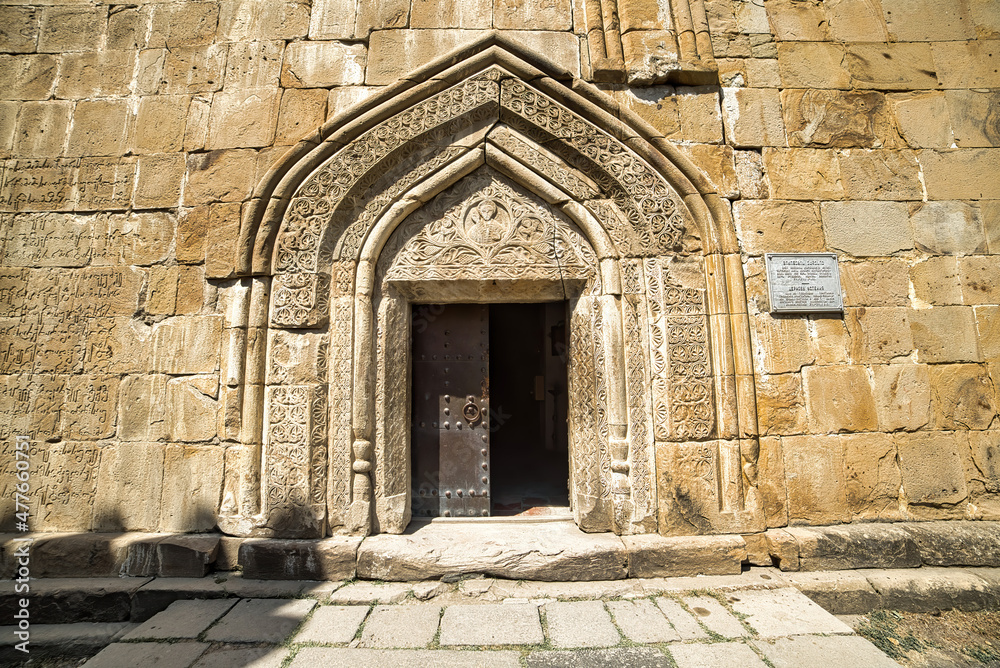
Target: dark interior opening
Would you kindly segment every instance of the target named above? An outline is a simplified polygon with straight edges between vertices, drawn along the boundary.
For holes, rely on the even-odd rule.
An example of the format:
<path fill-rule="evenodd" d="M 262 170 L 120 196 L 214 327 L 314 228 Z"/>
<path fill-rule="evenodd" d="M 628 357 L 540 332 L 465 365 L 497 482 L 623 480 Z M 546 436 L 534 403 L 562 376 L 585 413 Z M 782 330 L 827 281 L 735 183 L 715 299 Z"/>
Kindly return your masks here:
<path fill-rule="evenodd" d="M 494 304 L 490 306 L 489 323 L 490 431 L 493 504 L 491 514 L 496 516 L 552 514 L 552 508 L 566 508 L 569 504 L 568 490 L 567 359 L 568 347 L 567 302 L 523 304 Z"/>

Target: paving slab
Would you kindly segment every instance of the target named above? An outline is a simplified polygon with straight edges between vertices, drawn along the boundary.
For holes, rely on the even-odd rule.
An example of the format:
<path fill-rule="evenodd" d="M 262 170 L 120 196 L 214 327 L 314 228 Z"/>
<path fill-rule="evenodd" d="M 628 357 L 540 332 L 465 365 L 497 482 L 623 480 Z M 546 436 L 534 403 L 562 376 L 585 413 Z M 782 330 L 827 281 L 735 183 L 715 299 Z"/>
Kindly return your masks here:
<path fill-rule="evenodd" d="M 544 639 L 537 606 L 529 604 L 512 605 L 506 604 L 471 604 L 469 605 L 454 605 L 447 607 L 441 620 L 441 633 L 439 641 L 442 646 L 458 646 L 529 645 L 542 643 Z"/>
<path fill-rule="evenodd" d="M 378 648 L 422 648 L 431 642 L 436 635 L 441 614 L 442 606 L 434 604 L 415 604 L 413 605 L 379 605 L 372 610 L 364 627 L 360 643 L 361 647 Z"/>
<path fill-rule="evenodd" d="M 294 599 L 243 599 L 233 608 L 213 627 L 209 629 L 205 635 L 205 639 L 214 642 L 250 642 L 281 643 L 287 639 L 316 604 L 314 600 Z"/>
<path fill-rule="evenodd" d="M 223 646 L 216 650 L 211 650 L 202 655 L 191 668 L 232 668 L 238 666 L 242 668 L 281 668 L 282 664 L 290 653 L 288 649 L 277 647 L 232 648 L 228 646 Z"/>
<path fill-rule="evenodd" d="M 641 599 L 634 601 L 608 601 L 606 605 L 618 627 L 629 640 L 638 643 L 658 643 L 676 641 L 682 639 L 658 607 L 650 599 Z"/>
<path fill-rule="evenodd" d="M 827 668 L 832 665 L 847 666 L 863 666 L 867 668 L 898 668 L 898 664 L 861 636 L 836 636 L 828 637 L 807 635 L 771 640 L 751 641 L 767 658 L 775 668 Z"/>
<path fill-rule="evenodd" d="M 473 667 L 494 668 L 517 668 L 521 666 L 519 652 L 506 650 L 495 651 L 443 650 L 399 650 L 309 647 L 299 651 L 289 668 L 372 668 L 469 668 Z"/>
<path fill-rule="evenodd" d="M 130 621 L 131 598 L 141 586 L 149 582 L 150 578 L 139 577 L 135 578 L 67 578 L 33 579 L 31 583 L 31 624 L 53 624 L 83 622 L 100 622 L 113 623 Z M 19 607 L 19 599 L 23 598 L 23 594 L 14 592 L 12 587 L 4 587 L 0 599 L 0 620 L 11 620 Z"/>
<path fill-rule="evenodd" d="M 751 588 L 774 588 L 788 586 L 783 574 L 777 569 L 772 567 L 754 567 L 737 575 L 715 575 L 680 577 L 641 578 L 635 580 L 647 594 L 670 593 L 681 593 L 700 590 L 730 591 Z"/>
<path fill-rule="evenodd" d="M 708 634 L 691 614 L 686 611 L 675 599 L 660 597 L 655 600 L 656 605 L 668 620 L 683 640 L 694 640 L 707 638 Z"/>
<path fill-rule="evenodd" d="M 730 643 L 672 645 L 669 650 L 678 668 L 769 668 L 747 644 L 730 642 Z"/>
<path fill-rule="evenodd" d="M 349 584 L 331 593 L 328 599 L 330 603 L 344 605 L 370 604 L 374 603 L 387 604 L 399 603 L 409 597 L 414 587 L 409 583 L 377 583 L 358 581 Z"/>
<path fill-rule="evenodd" d="M 525 661 L 527 668 L 673 668 L 673 664 L 669 658 L 657 649 L 640 647 L 616 647 L 605 649 L 590 649 L 571 651 L 547 651 L 533 652 L 527 656 Z"/>
<path fill-rule="evenodd" d="M 224 589 L 222 584 L 211 577 L 202 578 L 157 578 L 149 581 L 137 590 L 131 600 L 131 622 L 143 622 L 165 609 L 173 602 L 179 600 L 225 598 L 232 596 Z"/>
<path fill-rule="evenodd" d="M 718 600 L 708 596 L 684 596 L 681 600 L 703 625 L 711 631 L 727 638 L 737 638 L 749 635 L 747 630 L 736 617 L 731 614 Z"/>
<path fill-rule="evenodd" d="M 264 580 L 244 578 L 241 574 L 233 574 L 219 584 L 228 595 L 243 598 L 294 598 L 305 595 L 310 591 L 321 590 L 330 583 L 326 581 L 312 580 Z"/>
<path fill-rule="evenodd" d="M 598 601 L 562 602 L 549 603 L 544 606 L 549 639 L 554 646 L 561 648 L 605 647 L 620 644 L 621 638 L 602 602 Z"/>
<path fill-rule="evenodd" d="M 31 657 L 37 659 L 47 656 L 92 656 L 103 648 L 119 639 L 137 625 L 128 623 L 81 623 L 63 624 L 32 624 L 30 629 Z M 2 626 L 0 630 L 0 665 L 21 665 L 26 655 L 13 647 L 22 640 L 13 634 L 19 628 L 14 626 Z"/>
<path fill-rule="evenodd" d="M 155 615 L 123 638 L 127 640 L 150 640 L 176 638 L 194 639 L 236 604 L 236 599 L 219 599 L 199 600 L 177 600 L 165 610 Z"/>
<path fill-rule="evenodd" d="M 939 567 L 923 567 L 918 569 L 887 569 L 866 573 L 866 577 L 881 597 L 884 608 L 916 612 L 930 612 L 935 610 L 958 609 L 969 611 L 987 609 L 997 604 L 996 593 L 985 580 L 969 570 Z"/>
<path fill-rule="evenodd" d="M 747 616 L 742 620 L 763 637 L 774 637 L 813 634 L 852 634 L 853 630 L 794 588 L 772 590 L 746 591 L 730 594 L 728 600 L 734 610 Z"/>
<path fill-rule="evenodd" d="M 510 597 L 532 599 L 549 598 L 561 600 L 588 599 L 644 595 L 642 588 L 637 582 L 631 579 L 626 580 L 559 582 L 513 581 L 499 580 L 488 590 L 503 599 Z"/>
<path fill-rule="evenodd" d="M 207 643 L 193 642 L 182 642 L 166 644 L 159 642 L 130 642 L 128 643 L 115 643 L 108 646 L 84 664 L 84 668 L 117 668 L 130 667 L 155 668 L 187 668 L 211 646 Z"/>
<path fill-rule="evenodd" d="M 369 610 L 369 606 L 318 606 L 311 617 L 295 637 L 294 642 L 299 643 L 338 644 L 347 643 L 354 639 Z"/>

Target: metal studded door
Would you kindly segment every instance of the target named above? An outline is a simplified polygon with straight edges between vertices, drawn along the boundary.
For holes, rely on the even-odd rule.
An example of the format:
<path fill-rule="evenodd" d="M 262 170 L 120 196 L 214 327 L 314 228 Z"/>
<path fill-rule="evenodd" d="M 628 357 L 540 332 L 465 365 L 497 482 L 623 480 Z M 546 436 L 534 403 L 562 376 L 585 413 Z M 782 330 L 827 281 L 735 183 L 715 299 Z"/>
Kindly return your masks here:
<path fill-rule="evenodd" d="M 413 460 L 412 509 L 414 516 L 472 517 L 490 515 L 489 424 L 489 306 L 476 304 L 414 305 L 412 329 L 413 338 L 412 357 L 413 363 L 411 451 Z"/>

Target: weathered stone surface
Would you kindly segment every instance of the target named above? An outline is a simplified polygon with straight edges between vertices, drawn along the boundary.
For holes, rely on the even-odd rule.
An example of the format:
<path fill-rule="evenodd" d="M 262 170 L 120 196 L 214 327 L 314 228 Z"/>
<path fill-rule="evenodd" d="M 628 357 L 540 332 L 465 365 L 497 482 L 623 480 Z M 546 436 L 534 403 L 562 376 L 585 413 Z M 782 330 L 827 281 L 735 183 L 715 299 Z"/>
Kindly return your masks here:
<path fill-rule="evenodd" d="M 963 566 L 996 567 L 1000 566 L 1000 530 L 996 522 L 953 522 L 929 522 L 909 523 L 904 526 L 918 546 L 922 562 L 930 566 Z"/>
<path fill-rule="evenodd" d="M 768 660 L 775 668 L 791 668 L 812 663 L 822 664 L 828 662 L 835 656 L 847 665 L 863 665 L 875 668 L 893 668 L 897 663 L 888 657 L 869 641 L 858 636 L 834 637 L 807 635 L 768 641 L 756 640 L 751 642 Z"/>
<path fill-rule="evenodd" d="M 840 164 L 836 155 L 830 152 L 816 149 L 778 149 L 764 147 L 763 156 L 766 173 L 769 180 L 771 197 L 781 199 L 804 200 L 826 199 L 837 200 L 843 198 L 844 188 L 842 181 Z"/>
<path fill-rule="evenodd" d="M 323 123 L 326 118 L 328 92 L 324 90 L 298 89 L 289 89 L 282 92 L 280 110 L 278 118 L 275 139 L 276 143 L 291 143 L 297 141 Z"/>
<path fill-rule="evenodd" d="M 839 154 L 839 161 L 845 193 L 848 199 L 857 200 L 921 200 L 924 196 L 923 186 L 920 180 L 920 167 L 914 152 L 905 149 L 896 151 L 890 150 L 854 150 L 844 151 Z"/>
<path fill-rule="evenodd" d="M 219 5 L 218 34 L 223 41 L 238 42 L 259 39 L 290 39 L 307 36 L 309 26 L 309 6 L 304 3 L 289 1 L 263 4 L 237 0 L 233 2 L 224 2 Z"/>
<path fill-rule="evenodd" d="M 960 147 L 992 147 L 1000 145 L 1000 120 L 997 116 L 995 110 L 1000 102 L 1000 94 L 993 91 L 976 91 L 955 90 L 946 92 L 949 113 L 955 138 L 955 144 Z"/>
<path fill-rule="evenodd" d="M 758 421 L 762 434 L 775 435 L 793 435 L 805 432 L 807 421 L 805 399 L 800 375 L 796 374 L 758 376 L 755 383 Z"/>
<path fill-rule="evenodd" d="M 862 571 L 818 571 L 814 572 L 799 572 L 782 574 L 785 580 L 827 611 L 835 615 L 864 614 L 881 607 L 882 599 L 874 590 Z"/>
<path fill-rule="evenodd" d="M 981 365 L 965 364 L 957 365 L 934 365 L 930 367 L 930 382 L 932 390 L 935 422 L 935 427 L 939 429 L 986 429 L 991 425 L 997 414 L 994 389 L 986 370 Z"/>
<path fill-rule="evenodd" d="M 930 363 L 957 362 L 981 362 L 981 353 L 974 327 L 974 312 L 971 307 L 947 306 L 935 308 L 915 310 L 909 314 L 914 343 L 917 349 L 919 361 Z"/>
<path fill-rule="evenodd" d="M 541 644 L 544 638 L 537 605 L 524 603 L 518 604 L 453 605 L 446 608 L 440 622 L 440 636 L 439 641 L 442 646 L 492 646 Z"/>
<path fill-rule="evenodd" d="M 909 264 L 903 259 L 874 259 L 849 262 L 841 258 L 839 265 L 846 306 L 906 306 L 910 304 L 909 295 Z"/>
<path fill-rule="evenodd" d="M 896 439 L 903 485 L 903 492 L 911 505 L 950 506 L 962 502 L 967 496 L 967 487 L 960 453 L 961 443 L 965 436 L 950 432 L 915 432 L 896 434 Z"/>
<path fill-rule="evenodd" d="M 734 203 L 733 211 L 742 248 L 745 252 L 755 255 L 771 252 L 817 252 L 824 249 L 823 230 L 818 206 L 811 202 L 786 202 L 771 200 L 742 200 Z"/>
<path fill-rule="evenodd" d="M 94 512 L 94 528 L 99 531 L 136 530 L 155 530 L 159 527 L 160 511 L 159 503 L 148 503 L 149 498 L 158 499 L 162 486 L 163 462 L 163 445 L 155 443 L 119 443 L 103 447 L 101 455 Z"/>
<path fill-rule="evenodd" d="M 812 348 L 807 324 L 803 319 L 777 318 L 768 313 L 754 316 L 751 320 L 752 326 L 751 332 L 755 346 L 755 360 L 758 364 L 757 368 L 766 373 L 778 374 L 799 371 L 802 367 L 815 362 L 815 353 Z"/>
<path fill-rule="evenodd" d="M 895 443 L 890 435 L 878 433 L 863 434 L 845 434 L 841 438 L 844 449 L 845 470 L 847 475 L 846 494 L 848 509 L 854 519 L 900 519 L 899 502 L 899 492 L 901 481 Z"/>
<path fill-rule="evenodd" d="M 921 151 L 919 158 L 928 197 L 932 199 L 945 200 L 978 199 L 1000 199 L 1000 184 L 992 177 L 1000 167 L 1000 149 L 981 148 L 958 151 Z M 955 174 L 962 174 L 964 178 L 958 179 L 954 178 Z"/>
<path fill-rule="evenodd" d="M 109 645 L 87 662 L 97 668 L 113 668 L 126 665 L 158 665 L 167 668 L 183 668 L 190 665 L 209 648 L 210 644 L 190 641 L 171 643 L 169 655 L 163 652 L 163 644 L 156 642 L 122 642 Z"/>
<path fill-rule="evenodd" d="M 162 56 L 162 78 L 150 87 L 157 87 L 161 93 L 173 94 L 194 93 L 211 93 L 222 89 L 225 73 L 225 64 L 228 53 L 228 45 L 215 44 L 206 46 L 185 46 L 167 49 Z"/>
<path fill-rule="evenodd" d="M 235 93 L 222 92 L 214 96 L 205 148 L 210 150 L 232 148 L 260 147 L 270 145 L 274 140 L 281 94 L 277 90 L 270 88 L 251 89 L 247 88 Z"/>
<path fill-rule="evenodd" d="M 963 300 L 964 304 L 995 304 L 1000 303 L 1000 268 L 998 268 L 995 256 L 973 256 L 958 259 L 958 268 L 961 279 Z"/>
<path fill-rule="evenodd" d="M 804 571 L 829 570 L 843 570 L 861 568 L 914 568 L 920 565 L 920 557 L 918 549 L 910 534 L 900 527 L 889 524 L 858 524 L 835 527 L 791 527 L 785 530 L 794 537 L 798 545 L 800 569 Z"/>
<path fill-rule="evenodd" d="M 850 308 L 845 311 L 845 320 L 850 337 L 850 358 L 857 363 L 889 362 L 899 358 L 908 357 L 913 349 L 913 344 L 907 309 L 899 307 L 875 308 Z"/>
<path fill-rule="evenodd" d="M 977 210 L 963 202 L 927 202 L 913 207 L 911 211 L 911 224 L 913 228 L 916 248 L 925 252 L 936 254 L 973 254 L 986 252 L 986 242 L 983 226 Z"/>
<path fill-rule="evenodd" d="M 780 438 L 776 437 L 762 437 L 760 441 L 758 459 L 758 476 L 757 485 L 759 493 L 767 527 L 784 526 L 788 524 L 787 499 L 784 464 Z"/>
<path fill-rule="evenodd" d="M 262 599 L 245 599 L 240 601 L 213 627 L 204 636 L 208 642 L 264 642 L 278 644 L 284 642 L 316 604 L 314 600 Z"/>
<path fill-rule="evenodd" d="M 355 559 L 361 542 L 360 538 L 334 537 L 326 539 L 313 540 L 248 539 L 240 545 L 239 560 L 245 577 L 265 579 L 303 579 L 328 580 L 349 579 L 355 575 Z"/>
<path fill-rule="evenodd" d="M 190 154 L 187 159 L 187 182 L 184 193 L 184 205 L 193 205 L 214 202 L 230 202 L 243 200 L 248 197 L 253 187 L 256 167 L 256 156 L 253 150 L 229 149 L 200 154 Z"/>
<path fill-rule="evenodd" d="M 696 596 L 688 595 L 680 598 L 701 624 L 705 626 L 708 630 L 725 638 L 738 638 L 750 635 L 750 631 L 715 598 L 707 595 L 700 595 Z"/>
<path fill-rule="evenodd" d="M 537 4 L 520 2 L 519 0 L 493 0 L 492 27 L 499 29 L 522 30 L 545 30 L 562 31 L 571 29 L 573 21 L 572 10 L 572 4 L 570 0 L 557 0 L 553 2 Z M 458 24 L 451 27 L 466 27 Z M 628 29 L 623 27 L 623 32 Z"/>
<path fill-rule="evenodd" d="M 13 142 L 13 155 L 20 157 L 33 158 L 56 157 L 62 154 L 72 114 L 72 102 L 27 102 L 22 104 L 17 119 L 17 124 Z"/>
<path fill-rule="evenodd" d="M 621 637 L 611 620 L 610 615 L 605 609 L 602 601 L 579 601 L 575 602 L 554 602 L 545 604 L 548 638 L 553 645 L 560 648 L 601 647 L 613 646 L 619 644 Z"/>
<path fill-rule="evenodd" d="M 915 612 L 928 612 L 947 609 L 980 610 L 996 606 L 996 593 L 990 591 L 988 583 L 969 571 L 924 566 L 918 570 L 898 570 L 876 571 L 867 575 L 868 580 L 883 599 L 883 606 L 887 608 Z"/>
<path fill-rule="evenodd" d="M 926 425 L 930 420 L 931 393 L 928 366 L 922 365 L 891 364 L 872 367 L 874 378 L 874 393 L 880 429 L 887 432 L 902 430 L 913 431 Z"/>
<path fill-rule="evenodd" d="M 606 607 L 612 615 L 615 623 L 627 639 L 636 643 L 660 643 L 680 640 L 680 636 L 650 599 L 642 599 L 634 601 L 623 600 L 606 602 Z"/>
<path fill-rule="evenodd" d="M 767 638 L 795 635 L 818 634 L 845 634 L 852 633 L 852 629 L 795 589 L 787 587 L 770 590 L 751 590 L 729 594 L 728 599 L 735 612 L 742 614 L 744 623 L 754 629 L 760 637 Z"/>
<path fill-rule="evenodd" d="M 914 296 L 922 302 L 933 306 L 962 304 L 962 297 L 957 258 L 950 256 L 930 257 L 922 262 L 915 263 L 910 270 Z"/>
<path fill-rule="evenodd" d="M 783 529 L 776 529 L 772 528 L 765 532 L 765 537 L 772 560 L 777 567 L 783 572 L 798 571 L 800 566 L 799 561 L 798 544 L 794 536 Z"/>
<path fill-rule="evenodd" d="M 846 474 L 843 455 L 843 448 L 839 437 L 834 435 L 805 435 L 782 438 L 783 461 L 786 478 L 788 512 L 789 522 L 813 524 L 842 522 L 849 519 L 846 498 Z"/>
<path fill-rule="evenodd" d="M 723 117 L 728 138 L 736 147 L 786 146 L 785 128 L 782 118 L 782 102 L 776 89 L 724 88 L 722 102 Z"/>
<path fill-rule="evenodd" d="M 929 44 L 914 43 L 862 44 L 855 43 L 847 45 L 844 64 L 851 77 L 853 85 L 858 88 L 879 90 L 934 89 L 938 86 L 938 80 L 935 74 L 935 65 Z"/>
<path fill-rule="evenodd" d="M 80 622 L 121 622 L 130 620 L 130 600 L 143 585 L 149 582 L 150 578 L 115 577 L 111 578 L 40 578 L 31 582 L 31 596 L 30 618 L 32 624 L 64 624 Z M 0 596 L 0 613 L 13 620 L 15 612 L 20 609 L 19 600 L 23 595 L 10 588 Z"/>
<path fill-rule="evenodd" d="M 416 605 L 377 606 L 373 609 L 365 625 L 359 645 L 364 647 L 387 648 L 424 648 L 433 640 L 437 633 L 441 616 L 442 606 L 434 604 L 414 604 Z M 531 605 L 531 612 L 537 615 L 537 609 Z"/>
<path fill-rule="evenodd" d="M 864 366 L 810 366 L 803 371 L 803 378 L 806 392 L 810 426 L 815 433 L 835 433 L 873 430 L 877 428 L 877 418 L 871 387 Z"/>
<path fill-rule="evenodd" d="M 789 145 L 807 147 L 882 148 L 897 148 L 903 143 L 896 129 L 891 111 L 886 102 L 884 94 L 876 92 L 846 92 L 831 90 L 787 90 L 781 92 L 781 104 Z"/>
<path fill-rule="evenodd" d="M 941 42 L 933 45 L 933 58 L 938 77 L 944 89 L 996 88 L 1000 83 L 1000 76 L 997 69 L 998 56 L 995 48 L 996 40 L 977 40 L 966 42 Z"/>
<path fill-rule="evenodd" d="M 181 638 L 195 638 L 229 610 L 236 603 L 236 599 L 216 599 L 214 600 L 182 600 L 174 602 L 165 610 L 157 614 L 124 636 L 124 640 L 151 640 Z"/>
<path fill-rule="evenodd" d="M 949 118 L 946 98 L 942 92 L 927 92 L 901 93 L 892 93 L 887 96 L 895 115 L 896 123 L 899 132 L 910 148 L 949 148 L 955 142 L 950 123 L 945 121 Z"/>
<path fill-rule="evenodd" d="M 347 45 L 335 42 L 294 42 L 288 46 L 282 66 L 281 83 L 283 87 L 307 88 L 357 84 L 364 83 L 366 63 L 366 51 L 361 43 Z"/>
<path fill-rule="evenodd" d="M 719 196 L 725 198 L 739 197 L 739 188 L 734 165 L 734 152 L 731 147 L 712 144 L 691 144 L 693 145 L 680 147 L 709 179 Z"/>
<path fill-rule="evenodd" d="M 845 56 L 843 45 L 838 44 L 806 41 L 808 42 L 783 42 L 778 44 L 778 61 L 782 84 L 787 88 L 845 89 L 850 87 L 851 77 L 842 64 Z"/>
<path fill-rule="evenodd" d="M 366 578 L 388 580 L 406 580 L 429 579 L 464 573 L 481 573 L 498 577 L 546 580 L 573 580 L 618 579 L 626 576 L 627 560 L 626 551 L 620 539 L 582 533 L 573 524 L 550 523 L 534 525 L 529 531 L 496 525 L 470 525 L 460 534 L 449 530 L 447 525 L 426 525 L 411 534 L 400 536 L 373 536 L 365 540 L 358 552 L 358 576 Z"/>
<path fill-rule="evenodd" d="M 202 577 L 208 573 L 217 555 L 220 537 L 212 534 L 199 535 L 195 534 L 166 538 L 157 544 L 157 550 L 159 561 L 159 575 L 163 577 Z"/>
<path fill-rule="evenodd" d="M 746 544 L 740 536 L 718 536 L 665 537 L 653 535 L 627 536 L 622 538 L 628 554 L 629 577 L 658 577 L 734 574 L 741 572 L 741 564 L 747 557 Z"/>

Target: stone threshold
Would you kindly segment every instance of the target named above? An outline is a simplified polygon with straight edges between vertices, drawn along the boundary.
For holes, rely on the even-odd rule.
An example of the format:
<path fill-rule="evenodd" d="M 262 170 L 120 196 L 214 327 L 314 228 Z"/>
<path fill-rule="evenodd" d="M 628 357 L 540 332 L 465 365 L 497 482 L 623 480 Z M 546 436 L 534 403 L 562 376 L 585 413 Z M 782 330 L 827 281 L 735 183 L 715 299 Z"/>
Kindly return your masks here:
<path fill-rule="evenodd" d="M 248 579 L 339 581 L 352 578 L 383 581 L 450 580 L 475 575 L 521 580 L 554 581 L 601 581 L 635 578 L 738 574 L 750 566 L 775 566 L 783 572 L 800 572 L 959 566 L 1000 568 L 1000 522 L 958 521 L 854 524 L 824 527 L 787 527 L 749 535 L 663 537 L 658 535 L 621 536 L 583 533 L 570 521 L 433 521 L 416 522 L 402 535 L 381 534 L 365 538 L 337 536 L 323 539 L 234 538 L 217 534 L 76 533 L 0 534 L 0 577 L 9 578 L 16 572 L 19 539 L 32 538 L 29 550 L 31 576 L 45 578 L 128 577 L 196 577 L 238 570 Z"/>

